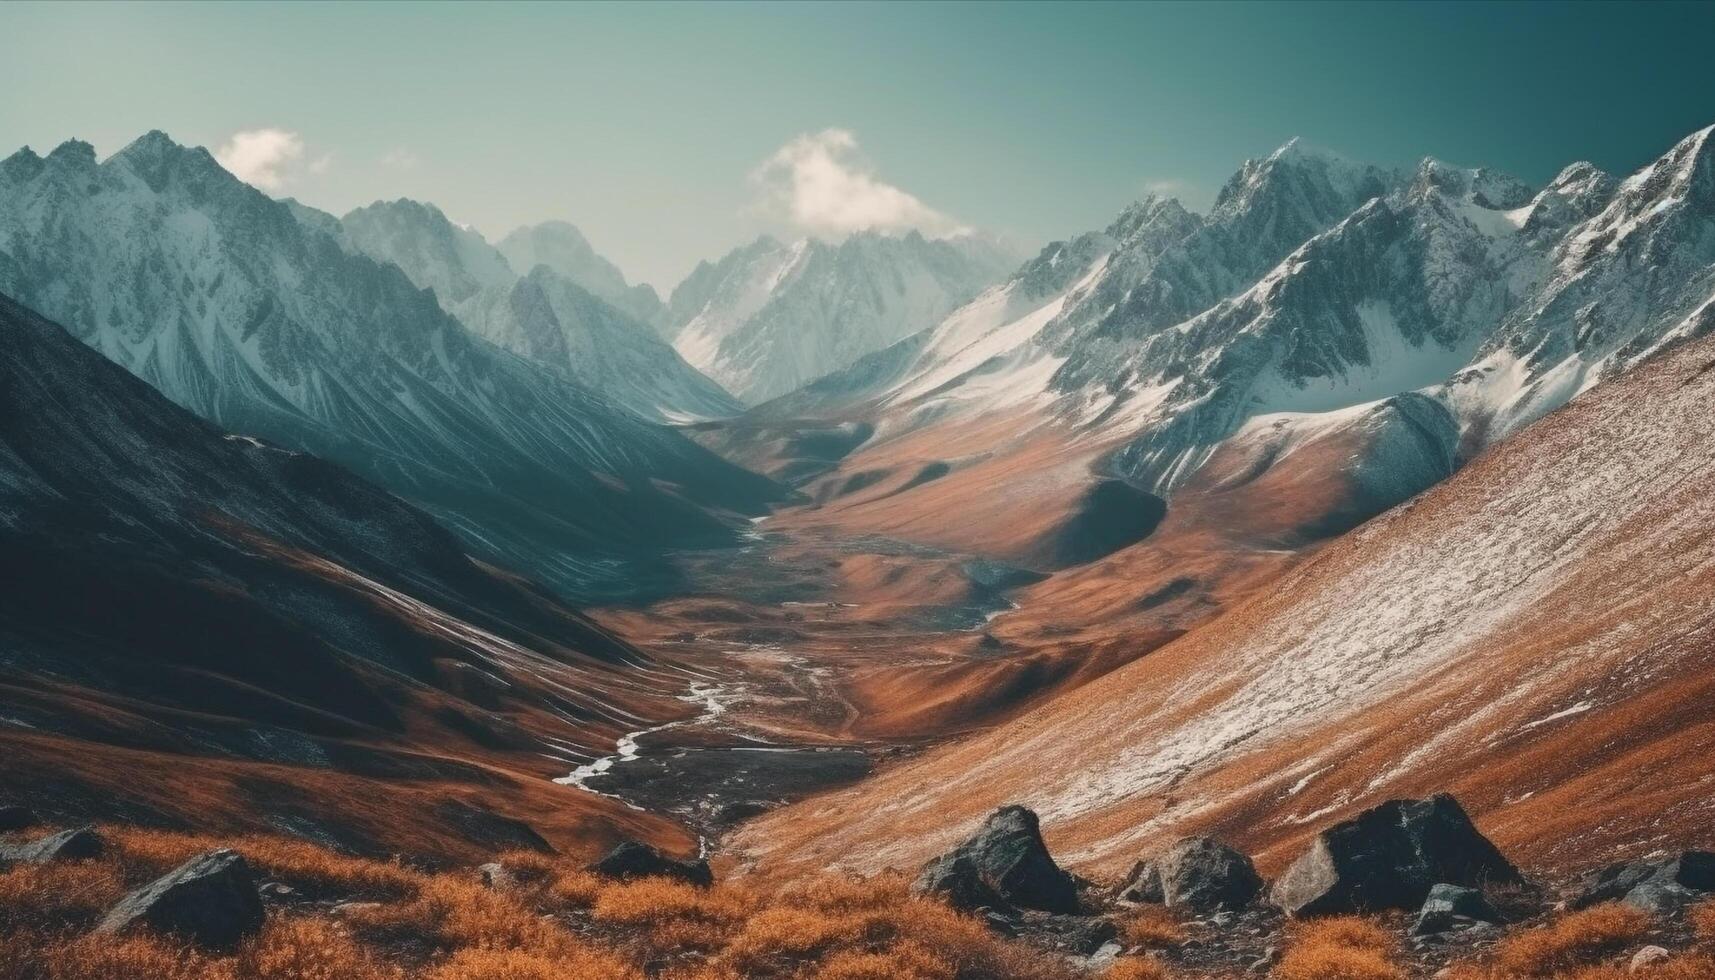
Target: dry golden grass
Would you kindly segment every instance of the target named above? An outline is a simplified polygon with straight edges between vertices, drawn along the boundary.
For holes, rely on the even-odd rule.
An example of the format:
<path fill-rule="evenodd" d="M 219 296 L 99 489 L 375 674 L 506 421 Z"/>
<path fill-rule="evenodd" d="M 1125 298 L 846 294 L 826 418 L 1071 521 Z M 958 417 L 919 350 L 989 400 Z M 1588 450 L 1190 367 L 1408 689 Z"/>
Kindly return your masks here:
<path fill-rule="evenodd" d="M 1119 939 L 1129 949 L 1163 949 L 1177 946 L 1186 940 L 1185 926 L 1174 913 L 1162 906 L 1147 906 L 1138 910 L 1120 924 Z"/>
<path fill-rule="evenodd" d="M 20 866 L 0 873 L 0 980 L 395 980 L 422 975 L 432 980 L 536 980 L 549 977 L 638 978 L 647 975 L 669 980 L 868 980 L 1072 980 L 1079 975 L 1063 959 L 996 936 L 982 923 L 939 902 L 911 896 L 906 879 L 895 874 L 863 879 L 833 875 L 805 880 L 770 896 L 728 883 L 706 889 L 658 878 L 618 883 L 597 878 L 551 857 L 526 852 L 502 856 L 510 882 L 498 890 L 484 887 L 473 870 L 431 874 L 388 862 L 339 855 L 304 842 L 259 836 L 232 839 L 113 827 L 111 856 L 99 861 Z M 204 955 L 163 937 L 91 935 L 88 928 L 129 888 L 220 845 L 237 848 L 268 878 L 284 881 L 308 895 L 353 900 L 336 915 L 272 911 L 263 931 L 231 955 Z"/>
<path fill-rule="evenodd" d="M 86 926 L 93 923 L 127 891 L 119 864 L 111 859 L 49 864 L 20 864 L 0 872 L 0 929 L 8 930 L 32 927 L 60 928 Z"/>
<path fill-rule="evenodd" d="M 815 980 L 953 980 L 958 975 L 953 965 L 932 951 L 913 942 L 903 942 L 884 952 L 861 952 L 848 950 L 837 953 L 823 961 L 812 975 Z"/>
<path fill-rule="evenodd" d="M 1715 898 L 1700 903 L 1690 908 L 1687 913 L 1687 919 L 1698 941 L 1704 944 L 1715 945 Z"/>
<path fill-rule="evenodd" d="M 306 841 L 260 835 L 220 838 L 203 835 L 129 827 L 110 826 L 102 828 L 104 834 L 115 843 L 125 864 L 145 877 L 158 876 L 198 854 L 221 846 L 241 852 L 260 875 L 280 880 L 307 893 L 366 898 L 394 898 L 412 894 L 424 875 L 395 863 L 342 855 Z"/>
<path fill-rule="evenodd" d="M 0 978 L 7 980 L 251 980 L 403 980 L 405 974 L 368 951 L 335 923 L 324 919 L 275 917 L 232 956 L 217 957 L 197 952 L 171 939 L 142 935 L 121 936 L 30 933 L 13 934 L 0 944 Z"/>
<path fill-rule="evenodd" d="M 1407 974 L 1394 960 L 1399 938 L 1376 921 L 1354 916 L 1309 920 L 1296 925 L 1290 931 L 1288 947 L 1273 975 L 1282 980 L 1405 980 Z"/>
<path fill-rule="evenodd" d="M 1117 961 L 1104 976 L 1105 980 L 1172 980 L 1173 975 L 1165 965 L 1151 957 L 1127 957 Z"/>
<path fill-rule="evenodd" d="M 588 949 L 579 949 L 557 952 L 551 955 L 519 950 L 469 949 L 460 951 L 426 973 L 426 980 L 563 980 L 574 977 L 607 980 L 642 980 L 644 974 L 622 959 Z"/>
<path fill-rule="evenodd" d="M 1494 965 L 1501 974 L 1522 977 L 1555 977 L 1595 963 L 1603 958 L 1618 952 L 1644 936 L 1650 927 L 1649 915 L 1639 910 L 1619 903 L 1608 903 L 1566 915 L 1544 926 L 1528 930 L 1506 938 L 1495 948 Z"/>

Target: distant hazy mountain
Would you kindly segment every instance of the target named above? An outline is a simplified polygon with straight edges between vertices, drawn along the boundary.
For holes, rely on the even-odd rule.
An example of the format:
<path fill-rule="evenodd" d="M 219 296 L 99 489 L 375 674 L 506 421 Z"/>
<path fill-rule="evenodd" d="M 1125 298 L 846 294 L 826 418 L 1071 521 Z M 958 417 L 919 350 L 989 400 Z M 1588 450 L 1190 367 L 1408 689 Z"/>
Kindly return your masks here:
<path fill-rule="evenodd" d="M 98 164 L 91 146 L 73 140 L 44 158 L 25 148 L 0 163 L 0 290 L 61 321 L 77 336 L 181 404 L 227 429 L 332 458 L 429 509 L 466 537 L 473 549 L 581 595 L 642 585 L 640 571 L 625 564 L 661 548 L 731 540 L 734 533 L 718 511 L 756 512 L 777 492 L 766 482 L 719 460 L 666 429 L 641 420 L 555 371 L 501 350 L 469 332 L 395 266 L 352 253 L 302 208 L 271 200 L 223 170 L 204 149 L 182 147 L 155 131 Z M 447 253 L 425 248 L 425 261 Z"/>
<path fill-rule="evenodd" d="M 572 378 L 624 408 L 651 420 L 677 421 L 734 415 L 743 407 L 715 383 L 685 362 L 650 326 L 602 299 L 547 263 L 517 267 L 527 274 L 516 276 L 512 264 L 476 232 L 454 225 L 434 206 L 402 199 L 357 209 L 338 221 L 346 241 L 355 249 L 378 260 L 394 263 L 419 287 L 433 289 L 442 307 L 479 335 L 518 354 L 568 373 Z"/>
<path fill-rule="evenodd" d="M 519 275 L 526 274 L 539 265 L 544 265 L 634 318 L 648 324 L 665 337 L 671 333 L 673 325 L 664 305 L 653 287 L 640 283 L 632 286 L 618 267 L 597 253 L 575 226 L 563 221 L 552 221 L 516 229 L 501 240 L 496 247 Z"/>
<path fill-rule="evenodd" d="M 686 359 L 746 402 L 757 403 L 790 391 L 929 326 L 1016 267 L 1017 256 L 993 240 L 977 236 L 932 241 L 914 232 L 898 237 L 874 233 L 857 234 L 836 245 L 809 238 L 788 244 L 765 236 L 713 263 L 703 262 L 673 292 L 669 305 L 672 319 L 681 325 L 673 344 Z"/>

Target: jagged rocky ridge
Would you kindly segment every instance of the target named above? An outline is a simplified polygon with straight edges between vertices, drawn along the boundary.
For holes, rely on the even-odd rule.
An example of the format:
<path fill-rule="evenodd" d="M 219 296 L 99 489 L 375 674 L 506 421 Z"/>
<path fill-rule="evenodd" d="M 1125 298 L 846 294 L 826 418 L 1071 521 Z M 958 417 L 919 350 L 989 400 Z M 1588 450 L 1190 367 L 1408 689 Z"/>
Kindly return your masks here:
<path fill-rule="evenodd" d="M 480 553 L 577 595 L 627 593 L 660 584 L 666 571 L 651 557 L 663 548 L 725 543 L 735 535 L 723 512 L 757 514 L 778 491 L 763 480 L 614 405 L 556 371 L 498 349 L 465 329 L 395 267 L 349 251 L 304 208 L 272 200 L 227 174 L 204 149 L 182 147 L 155 131 L 99 163 L 88 143 L 68 142 L 44 158 L 25 148 L 0 163 L 0 290 L 65 324 L 74 335 L 193 411 L 225 428 L 328 457 L 429 508 Z"/>
<path fill-rule="evenodd" d="M 1403 174 L 1357 164 L 1294 142 L 1238 171 L 1205 217 L 1155 197 L 1131 207 L 1107 230 L 1049 246 L 1019 273 L 925 330 L 752 413 L 760 419 L 816 416 L 869 418 L 878 438 L 1002 410 L 1028 410 L 1108 449 L 1101 470 L 1169 498 L 1224 446 L 1251 456 L 1263 470 L 1309 440 L 1340 430 L 1362 431 L 1368 451 L 1350 464 L 1361 520 L 1438 482 L 1478 451 L 1665 345 L 1707 330 L 1715 287 L 1715 155 L 1707 128 L 1687 137 L 1655 163 L 1621 182 L 1585 163 L 1573 164 L 1538 192 L 1493 170 L 1456 168 L 1432 159 Z"/>

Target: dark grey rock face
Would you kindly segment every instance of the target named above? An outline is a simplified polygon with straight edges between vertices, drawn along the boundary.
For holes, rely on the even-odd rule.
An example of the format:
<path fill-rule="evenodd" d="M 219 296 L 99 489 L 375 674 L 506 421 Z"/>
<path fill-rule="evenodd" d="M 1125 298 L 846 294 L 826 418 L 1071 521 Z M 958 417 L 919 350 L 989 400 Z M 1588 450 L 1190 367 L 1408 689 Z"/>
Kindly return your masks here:
<path fill-rule="evenodd" d="M 622 880 L 649 877 L 665 877 L 704 887 L 714 884 L 712 872 L 706 860 L 680 861 L 664 856 L 649 845 L 633 841 L 627 841 L 619 845 L 606 856 L 588 866 L 588 870 L 600 876 Z"/>
<path fill-rule="evenodd" d="M 28 807 L 20 805 L 5 805 L 0 807 L 0 832 L 9 832 L 26 829 L 35 826 L 40 822 L 36 813 Z"/>
<path fill-rule="evenodd" d="M 967 873 L 956 870 L 961 858 L 974 868 L 981 883 L 1013 907 L 1059 913 L 1073 913 L 1079 910 L 1076 881 L 1056 864 L 1043 842 L 1036 813 L 1016 804 L 998 809 L 971 838 L 949 853 L 930 862 L 918 880 L 920 890 L 929 882 Z"/>
<path fill-rule="evenodd" d="M 166 875 L 126 896 L 109 912 L 97 930 L 110 933 L 141 929 L 178 936 L 207 948 L 230 949 L 263 926 L 264 912 L 254 875 L 245 859 L 236 852 L 224 849 L 198 855 Z"/>
<path fill-rule="evenodd" d="M 1490 883 L 1515 883 L 1523 880 L 1515 867 L 1476 829 L 1456 800 L 1445 793 L 1426 800 L 1391 800 L 1320 833 L 1308 851 L 1290 866 L 1275 884 L 1271 897 L 1290 915 L 1305 916 L 1419 908 L 1437 883 L 1477 887 Z"/>
<path fill-rule="evenodd" d="M 968 855 L 955 852 L 936 859 L 927 864 L 913 884 L 913 891 L 918 894 L 938 896 L 957 909 L 970 912 L 988 910 L 1003 914 L 1011 912 L 1012 906 L 983 880 L 982 873 L 975 861 Z"/>

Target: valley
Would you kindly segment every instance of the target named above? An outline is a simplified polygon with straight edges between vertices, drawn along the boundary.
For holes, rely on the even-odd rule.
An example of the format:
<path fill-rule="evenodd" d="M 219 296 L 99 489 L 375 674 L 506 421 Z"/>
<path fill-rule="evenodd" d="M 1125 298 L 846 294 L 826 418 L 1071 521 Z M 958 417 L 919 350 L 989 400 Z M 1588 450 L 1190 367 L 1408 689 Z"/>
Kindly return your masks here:
<path fill-rule="evenodd" d="M 220 918 L 151 928 L 132 955 L 275 977 L 257 962 L 325 946 L 363 965 L 307 975 L 539 980 L 576 955 L 595 976 L 968 980 L 1077 976 L 1503 980 L 1569 974 L 1507 965 L 1555 929 L 1611 928 L 1615 938 L 1572 965 L 1604 970 L 1658 945 L 1692 977 L 1715 958 L 1715 603 L 1715 433 L 1715 126 L 1685 134 L 1629 176 L 1575 161 L 1535 186 L 1487 167 L 1370 165 L 1294 139 L 1240 165 L 1202 211 L 1150 193 L 1107 222 L 1021 257 L 1006 239 L 967 229 L 755 240 L 698 266 L 670 293 L 629 279 L 566 221 L 527 224 L 493 241 L 429 203 L 398 197 L 335 214 L 262 192 L 203 150 L 153 130 L 103 159 L 79 139 L 0 160 L 0 925 L 73 965 L 187 877 L 227 893 L 146 913 Z M 1344 974 L 1288 965 L 1321 943 L 1371 964 Z M 59 874 L 87 876 L 86 899 L 40 900 Z M 39 980 L 21 960 L 0 951 L 0 980 Z M 253 911 L 220 951 L 223 907 Z"/>

